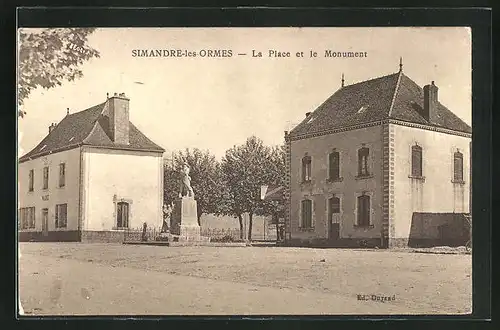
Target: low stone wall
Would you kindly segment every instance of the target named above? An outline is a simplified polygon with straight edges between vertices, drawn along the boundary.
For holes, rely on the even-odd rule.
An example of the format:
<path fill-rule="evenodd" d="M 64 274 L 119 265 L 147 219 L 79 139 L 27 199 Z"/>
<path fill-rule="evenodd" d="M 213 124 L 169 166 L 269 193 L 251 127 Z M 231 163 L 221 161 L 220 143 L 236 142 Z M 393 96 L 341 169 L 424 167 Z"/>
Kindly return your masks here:
<path fill-rule="evenodd" d="M 82 231 L 81 238 L 81 242 L 90 243 L 123 243 L 125 234 L 124 231 Z"/>
<path fill-rule="evenodd" d="M 280 246 L 297 247 L 319 247 L 354 248 L 376 248 L 374 247 L 383 248 L 380 238 L 343 238 L 335 240 L 321 239 L 295 239 L 293 238 L 279 244 Z"/>
<path fill-rule="evenodd" d="M 19 231 L 18 238 L 19 242 L 31 242 L 29 241 L 38 242 L 76 242 L 80 241 L 79 231 L 72 230 L 64 231 L 49 231 L 46 236 L 40 231 Z"/>

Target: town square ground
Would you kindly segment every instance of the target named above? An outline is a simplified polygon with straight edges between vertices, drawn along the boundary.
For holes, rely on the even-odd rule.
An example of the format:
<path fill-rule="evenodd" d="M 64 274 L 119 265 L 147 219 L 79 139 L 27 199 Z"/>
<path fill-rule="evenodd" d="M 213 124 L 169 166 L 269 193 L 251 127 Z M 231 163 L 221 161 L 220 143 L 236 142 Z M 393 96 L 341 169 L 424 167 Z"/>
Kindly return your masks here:
<path fill-rule="evenodd" d="M 26 315 L 272 315 L 283 314 L 306 315 L 386 314 L 467 314 L 471 312 L 472 298 L 472 263 L 470 254 L 431 254 L 386 250 L 289 248 L 283 247 L 185 247 L 141 246 L 113 244 L 55 243 L 20 243 L 19 282 L 20 299 Z M 389 297 L 385 301 L 375 297 Z"/>

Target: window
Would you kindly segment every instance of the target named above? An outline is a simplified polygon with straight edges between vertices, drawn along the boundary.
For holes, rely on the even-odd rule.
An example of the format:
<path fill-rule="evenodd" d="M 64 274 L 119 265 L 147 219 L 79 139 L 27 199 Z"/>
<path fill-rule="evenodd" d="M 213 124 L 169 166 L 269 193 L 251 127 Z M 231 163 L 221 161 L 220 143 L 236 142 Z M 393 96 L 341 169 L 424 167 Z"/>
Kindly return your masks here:
<path fill-rule="evenodd" d="M 49 173 L 49 167 L 44 167 L 43 170 L 43 189 L 48 189 Z"/>
<path fill-rule="evenodd" d="M 329 222 L 332 222 L 333 214 L 337 214 L 340 213 L 340 198 L 333 196 L 328 201 L 328 210 L 329 210 L 328 214 L 328 218 Z"/>
<path fill-rule="evenodd" d="M 340 163 L 340 157 L 339 152 L 335 151 L 329 154 L 329 179 L 330 181 L 339 180 L 340 178 L 340 168 L 339 170 Z"/>
<path fill-rule="evenodd" d="M 453 178 L 455 182 L 463 182 L 463 154 L 460 152 L 458 151 L 454 153 L 454 178 Z"/>
<path fill-rule="evenodd" d="M 21 208 L 19 213 L 20 219 L 20 223 L 21 229 L 34 229 L 35 227 L 35 207 L 27 207 L 25 208 Z"/>
<path fill-rule="evenodd" d="M 61 163 L 59 166 L 59 187 L 64 187 L 65 185 L 65 163 Z"/>
<path fill-rule="evenodd" d="M 301 203 L 302 208 L 302 212 L 301 219 L 302 219 L 301 228 L 312 228 L 312 201 L 310 200 L 303 200 Z"/>
<path fill-rule="evenodd" d="M 357 197 L 357 226 L 364 227 L 370 226 L 371 225 L 370 220 L 370 196 L 366 195 L 362 195 Z"/>
<path fill-rule="evenodd" d="M 369 176 L 368 158 L 369 154 L 369 149 L 365 147 L 362 147 L 362 148 L 358 150 L 358 176 L 362 177 L 363 176 Z"/>
<path fill-rule="evenodd" d="M 422 148 L 417 145 L 413 145 L 411 149 L 411 175 L 414 177 L 422 177 Z"/>
<path fill-rule="evenodd" d="M 118 202 L 117 205 L 117 228 L 128 228 L 129 224 L 129 204 L 126 202 Z"/>
<path fill-rule="evenodd" d="M 311 162 L 312 164 L 311 157 L 309 156 L 305 156 L 302 160 L 302 182 L 307 182 L 311 181 Z"/>
<path fill-rule="evenodd" d="M 55 217 L 55 227 L 58 228 L 66 228 L 67 226 L 67 204 L 58 204 L 57 206 L 56 204 Z"/>
<path fill-rule="evenodd" d="M 29 172 L 29 192 L 33 192 L 34 190 L 34 171 L 32 168 Z"/>

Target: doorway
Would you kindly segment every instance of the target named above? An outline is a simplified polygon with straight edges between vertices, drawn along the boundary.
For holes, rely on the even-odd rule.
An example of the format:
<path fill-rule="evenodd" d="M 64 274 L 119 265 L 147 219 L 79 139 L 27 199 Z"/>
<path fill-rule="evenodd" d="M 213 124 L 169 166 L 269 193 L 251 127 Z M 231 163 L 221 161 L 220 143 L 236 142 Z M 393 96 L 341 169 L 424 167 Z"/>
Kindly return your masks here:
<path fill-rule="evenodd" d="M 341 219 L 340 206 L 340 198 L 333 196 L 328 201 L 328 213 L 329 233 L 329 237 L 328 237 L 330 241 L 337 241 L 340 237 L 340 223 Z"/>
<path fill-rule="evenodd" d="M 124 228 L 128 228 L 129 226 L 129 204 L 126 202 L 120 202 L 118 203 L 117 204 L 117 228 L 121 229 Z"/>
<path fill-rule="evenodd" d="M 48 235 L 48 210 L 49 209 L 46 208 L 42 209 L 42 235 L 45 237 L 49 236 Z"/>

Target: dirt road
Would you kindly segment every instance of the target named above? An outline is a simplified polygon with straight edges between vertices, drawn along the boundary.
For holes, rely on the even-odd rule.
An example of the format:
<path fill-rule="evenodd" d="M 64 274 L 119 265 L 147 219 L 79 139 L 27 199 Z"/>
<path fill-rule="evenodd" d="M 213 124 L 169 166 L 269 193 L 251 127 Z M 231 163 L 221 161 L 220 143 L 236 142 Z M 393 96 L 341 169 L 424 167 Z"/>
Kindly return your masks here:
<path fill-rule="evenodd" d="M 471 296 L 471 267 L 470 256 L 458 255 L 430 255 L 379 251 L 295 249 L 285 248 L 192 248 L 138 247 L 115 245 L 30 243 L 21 246 L 22 256 L 20 263 L 20 295 L 26 315 L 223 315 L 332 314 L 452 314 L 470 312 Z M 358 300 L 358 294 L 394 297 L 391 301 Z"/>

